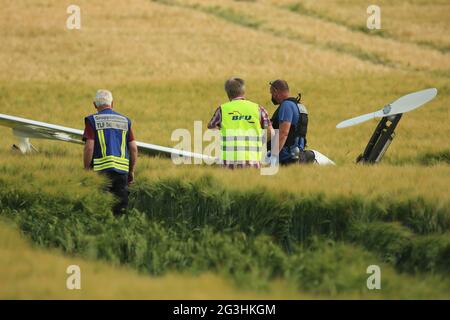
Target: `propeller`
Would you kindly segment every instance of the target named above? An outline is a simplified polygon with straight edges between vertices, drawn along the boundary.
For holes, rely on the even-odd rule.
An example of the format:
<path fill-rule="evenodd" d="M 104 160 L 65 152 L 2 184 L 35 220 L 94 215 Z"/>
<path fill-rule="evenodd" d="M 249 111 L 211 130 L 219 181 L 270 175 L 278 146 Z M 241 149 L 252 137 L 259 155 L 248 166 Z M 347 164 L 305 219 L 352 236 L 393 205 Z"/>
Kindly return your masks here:
<path fill-rule="evenodd" d="M 437 88 L 431 88 L 412 93 L 404 96 L 398 99 L 393 102 L 386 105 L 381 110 L 356 117 L 343 121 L 337 124 L 336 128 L 342 128 L 351 126 L 376 118 L 381 118 L 408 112 L 413 110 L 434 99 L 437 94 Z"/>

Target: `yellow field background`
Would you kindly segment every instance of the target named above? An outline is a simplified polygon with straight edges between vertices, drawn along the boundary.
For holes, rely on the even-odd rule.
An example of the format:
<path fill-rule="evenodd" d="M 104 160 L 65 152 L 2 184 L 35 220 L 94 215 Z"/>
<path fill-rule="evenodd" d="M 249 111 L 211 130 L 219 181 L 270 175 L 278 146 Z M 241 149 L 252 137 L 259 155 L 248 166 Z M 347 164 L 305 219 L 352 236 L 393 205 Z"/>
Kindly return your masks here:
<path fill-rule="evenodd" d="M 337 163 L 337 167 L 297 166 L 282 168 L 276 176 L 261 176 L 257 170 L 230 172 L 223 169 L 189 165 L 176 166 L 169 160 L 140 157 L 136 178 L 156 179 L 171 176 L 183 176 L 187 181 L 206 175 L 215 177 L 232 189 L 264 188 L 295 193 L 321 193 L 332 196 L 357 195 L 372 199 L 421 197 L 448 207 L 450 199 L 449 137 L 450 71 L 450 0 L 377 1 L 382 13 L 382 31 L 370 31 L 365 28 L 368 2 L 355 0 L 292 1 L 258 0 L 251 1 L 215 0 L 210 1 L 188 0 L 76 1 L 81 9 L 81 30 L 66 30 L 67 8 L 74 1 L 28 0 L 5 1 L 0 0 L 0 113 L 82 129 L 84 116 L 94 112 L 92 102 L 96 89 L 105 88 L 112 90 L 116 110 L 132 118 L 136 140 L 170 146 L 176 145 L 169 138 L 176 128 L 193 129 L 193 122 L 200 120 L 206 125 L 217 106 L 226 101 L 222 83 L 232 75 L 245 78 L 248 98 L 265 106 L 271 115 L 276 108 L 270 103 L 268 82 L 280 77 L 288 81 L 294 94 L 300 91 L 310 114 L 308 148 L 319 150 Z M 1 127 L 0 164 L 1 172 L 15 172 L 16 176 L 4 175 L 14 183 L 23 183 L 24 188 L 64 194 L 64 185 L 70 185 L 81 193 L 88 192 L 78 185 L 78 175 L 96 179 L 82 170 L 82 148 L 76 145 L 33 140 L 41 154 L 25 157 L 10 154 L 10 145 L 16 141 L 9 129 Z M 427 105 L 404 116 L 397 129 L 397 134 L 381 164 L 375 167 L 354 165 L 354 160 L 363 150 L 377 122 L 373 120 L 359 126 L 338 130 L 335 125 L 344 119 L 377 110 L 403 95 L 431 87 L 438 88 L 438 96 Z M 143 296 L 133 293 L 126 297 L 154 297 L 149 292 L 164 282 L 164 278 L 150 281 L 124 270 L 107 270 L 134 283 L 148 282 L 149 287 L 141 285 Z M 32 255 L 42 256 L 50 273 L 54 263 L 50 254 L 32 251 L 20 241 L 24 254 L 19 256 L 3 245 L 2 258 L 24 259 L 33 265 Z M 16 288 L 8 297 L 39 297 L 33 294 L 22 296 L 36 282 L 21 277 L 20 271 L 7 288 Z M 226 293 L 209 297 L 249 297 L 221 283 Z M 1 231 L 0 244 L 16 242 L 14 231 Z M 185 283 L 189 289 L 192 278 L 169 278 L 167 283 Z M 121 297 L 120 282 L 108 297 Z M 84 297 L 106 297 L 98 291 Z M 212 276 L 201 283 L 218 281 L 223 281 Z M 54 288 L 49 288 L 47 297 L 55 297 Z M 438 160 L 427 162 L 426 155 Z M 202 298 L 193 291 L 191 298 Z M 43 286 L 46 278 L 36 280 Z M 47 184 L 39 184 L 41 177 Z"/>

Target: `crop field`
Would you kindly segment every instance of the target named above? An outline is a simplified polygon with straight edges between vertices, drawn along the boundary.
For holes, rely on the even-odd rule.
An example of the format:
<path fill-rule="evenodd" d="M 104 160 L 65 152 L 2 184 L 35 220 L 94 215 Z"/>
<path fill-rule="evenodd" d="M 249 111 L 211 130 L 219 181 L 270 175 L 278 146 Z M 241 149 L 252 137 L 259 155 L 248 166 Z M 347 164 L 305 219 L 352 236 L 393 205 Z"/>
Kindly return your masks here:
<path fill-rule="evenodd" d="M 450 0 L 378 1 L 382 18 L 380 31 L 366 29 L 368 2 L 356 0 L 291 1 L 255 0 L 189 0 L 77 1 L 81 9 L 81 30 L 66 29 L 69 1 L 21 0 L 0 2 L 0 113 L 82 129 L 85 116 L 96 111 L 91 104 L 97 88 L 108 88 L 114 95 L 114 109 L 132 119 L 136 140 L 173 147 L 172 132 L 182 127 L 193 132 L 195 121 L 202 121 L 204 130 L 216 107 L 227 100 L 222 83 L 232 75 L 246 79 L 247 98 L 263 105 L 271 115 L 276 109 L 270 102 L 269 81 L 279 78 L 286 79 L 295 93 L 300 91 L 310 114 L 308 145 L 336 161 L 336 167 L 300 166 L 281 167 L 277 175 L 265 176 L 253 169 L 232 171 L 210 165 L 176 165 L 169 159 L 139 156 L 135 183 L 131 188 L 129 213 L 124 217 L 112 217 L 113 197 L 102 189 L 106 182 L 100 176 L 83 170 L 81 145 L 41 140 L 31 140 L 40 153 L 28 155 L 13 154 L 10 147 L 15 141 L 10 129 L 0 127 L 3 142 L 0 146 L 0 298 L 45 298 L 276 299 L 328 298 L 409 299 L 450 298 L 450 132 L 448 107 L 450 103 Z M 438 96 L 425 106 L 402 116 L 393 142 L 380 165 L 355 165 L 355 159 L 363 150 L 378 120 L 339 130 L 334 127 L 343 119 L 378 110 L 404 94 L 432 87 L 438 88 Z M 80 291 L 65 290 L 66 266 L 79 263 L 88 280 Z M 381 267 L 381 290 L 369 290 L 366 285 L 368 265 Z"/>

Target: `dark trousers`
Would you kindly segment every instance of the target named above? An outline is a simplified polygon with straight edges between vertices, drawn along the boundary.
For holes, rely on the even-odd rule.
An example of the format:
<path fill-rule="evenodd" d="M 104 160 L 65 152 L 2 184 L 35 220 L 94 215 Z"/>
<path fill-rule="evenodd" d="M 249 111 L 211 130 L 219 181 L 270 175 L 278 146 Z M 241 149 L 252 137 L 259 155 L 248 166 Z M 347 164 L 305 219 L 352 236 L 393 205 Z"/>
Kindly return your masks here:
<path fill-rule="evenodd" d="M 112 171 L 103 172 L 101 173 L 106 175 L 110 181 L 109 181 L 107 190 L 117 197 L 116 201 L 117 201 L 113 207 L 113 211 L 114 215 L 118 215 L 123 214 L 126 209 L 128 205 L 128 198 L 129 194 L 128 187 L 128 175 Z"/>

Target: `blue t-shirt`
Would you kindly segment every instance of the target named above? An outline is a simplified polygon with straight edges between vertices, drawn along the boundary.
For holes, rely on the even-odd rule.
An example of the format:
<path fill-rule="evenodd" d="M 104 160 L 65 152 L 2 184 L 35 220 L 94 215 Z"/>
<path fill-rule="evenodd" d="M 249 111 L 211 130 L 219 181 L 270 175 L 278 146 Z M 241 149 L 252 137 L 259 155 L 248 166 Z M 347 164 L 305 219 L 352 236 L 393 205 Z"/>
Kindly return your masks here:
<path fill-rule="evenodd" d="M 290 100 L 286 100 L 281 103 L 278 114 L 279 122 L 286 121 L 292 123 L 290 124 L 296 126 L 299 120 L 300 114 L 298 107 L 296 103 Z M 285 145 L 280 152 L 280 156 L 279 160 L 282 162 L 291 158 L 290 146 Z M 304 149 L 304 140 L 302 137 L 296 144 L 300 149 Z"/>
<path fill-rule="evenodd" d="M 281 103 L 278 115 L 279 118 L 279 122 L 286 121 L 291 123 L 292 124 L 296 125 L 299 119 L 299 111 L 297 105 L 297 104 L 290 100 L 286 100 Z"/>

